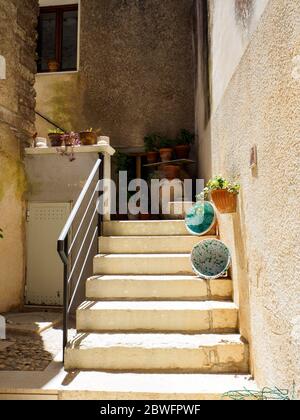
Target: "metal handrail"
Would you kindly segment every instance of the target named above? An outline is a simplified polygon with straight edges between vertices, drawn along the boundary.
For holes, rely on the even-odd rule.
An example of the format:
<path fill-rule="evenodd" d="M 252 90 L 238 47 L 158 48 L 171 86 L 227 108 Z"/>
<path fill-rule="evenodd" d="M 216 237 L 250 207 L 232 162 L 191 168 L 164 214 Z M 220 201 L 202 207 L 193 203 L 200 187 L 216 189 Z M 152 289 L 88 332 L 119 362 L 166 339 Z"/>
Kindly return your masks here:
<path fill-rule="evenodd" d="M 61 233 L 57 242 L 57 249 L 64 266 L 63 304 L 63 350 L 65 349 L 68 341 L 69 321 L 70 313 L 88 261 L 94 244 L 96 245 L 97 241 L 97 236 L 101 235 L 102 218 L 98 213 L 97 225 L 92 231 L 94 218 L 97 214 L 97 206 L 96 204 L 83 238 L 76 255 L 72 255 L 75 245 L 79 239 L 79 234 L 83 227 L 88 214 L 93 207 L 93 200 L 97 191 L 99 195 L 98 187 L 99 182 L 102 177 L 103 162 L 102 155 L 99 155 L 99 159 L 96 162 L 79 196 L 67 221 Z M 78 216 L 79 212 L 96 177 L 97 174 L 98 178 L 96 185 L 87 204 L 84 209 L 84 213 L 80 221 L 76 232 L 73 236 L 70 247 L 69 240 L 73 225 Z M 72 280 L 76 270 L 79 261 L 82 256 L 84 248 L 87 247 L 87 251 L 78 277 L 72 291 Z M 88 241 L 89 235 L 91 231 L 94 233 L 89 243 Z"/>

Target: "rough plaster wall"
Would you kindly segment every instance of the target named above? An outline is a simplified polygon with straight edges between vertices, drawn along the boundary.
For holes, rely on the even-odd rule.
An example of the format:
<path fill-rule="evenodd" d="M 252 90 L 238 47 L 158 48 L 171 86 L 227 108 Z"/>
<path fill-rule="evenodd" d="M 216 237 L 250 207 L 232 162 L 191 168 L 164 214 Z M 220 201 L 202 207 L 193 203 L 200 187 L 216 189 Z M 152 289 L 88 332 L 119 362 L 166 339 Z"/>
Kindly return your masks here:
<path fill-rule="evenodd" d="M 212 112 L 215 112 L 230 81 L 248 45 L 269 0 L 208 0 L 209 40 L 211 53 L 209 58 L 210 76 L 210 99 Z M 205 105 L 201 96 L 206 91 L 207 87 L 203 85 L 201 78 L 201 64 L 197 82 L 196 117 L 196 130 L 198 134 L 199 141 L 198 152 L 199 159 L 198 176 L 207 180 L 212 176 L 211 135 L 211 125 L 204 120 L 203 115 L 208 111 L 204 109 Z M 201 62 L 201 57 L 202 51 L 198 48 L 198 63 Z M 202 0 L 195 0 L 198 6 L 202 4 Z M 198 19 L 198 26 L 202 23 Z"/>
<path fill-rule="evenodd" d="M 255 377 L 259 384 L 291 388 L 295 380 L 299 391 L 300 383 L 300 325 L 299 240 L 299 194 L 298 182 L 300 147 L 299 139 L 300 83 L 299 61 L 300 49 L 300 13 L 298 0 L 272 0 L 268 5 L 255 33 L 212 119 L 212 172 L 239 179 L 242 186 L 239 202 L 239 212 L 235 217 L 223 215 L 220 219 L 223 239 L 229 243 L 233 250 L 236 266 L 234 276 L 240 292 L 239 298 L 242 309 L 247 312 L 247 293 L 250 301 L 250 322 L 252 334 L 252 360 Z M 250 147 L 255 144 L 258 148 L 258 168 L 252 172 L 249 168 Z M 243 327 L 247 332 L 247 314 L 244 312 Z"/>
<path fill-rule="evenodd" d="M 211 57 L 211 62 L 212 78 L 213 82 L 212 87 L 212 107 L 215 111 L 221 100 L 225 90 L 240 60 L 244 53 L 255 30 L 263 12 L 269 0 L 209 0 L 209 7 L 211 30 L 211 46 L 213 53 Z"/>
<path fill-rule="evenodd" d="M 6 58 L 7 73 L 7 80 L 0 80 L 0 226 L 4 231 L 4 239 L 0 241 L 0 312 L 18 307 L 22 302 L 24 278 L 24 200 L 23 195 L 26 189 L 26 181 L 21 157 L 22 143 L 28 141 L 29 136 L 34 132 L 34 108 L 35 104 L 34 75 L 36 67 L 35 60 L 35 45 L 36 37 L 35 30 L 37 11 L 37 0 L 0 0 L 0 54 Z"/>
<path fill-rule="evenodd" d="M 180 128 L 194 129 L 194 82 L 191 11 L 193 0 L 81 0 L 80 66 L 79 74 L 61 75 L 47 75 L 39 76 L 37 81 L 38 109 L 67 128 L 71 126 L 77 130 L 88 127 L 101 128 L 104 134 L 111 136 L 113 146 L 142 146 L 144 134 L 154 131 L 159 131 L 174 136 Z M 45 134 L 46 128 L 38 119 L 38 127 L 41 134 Z"/>

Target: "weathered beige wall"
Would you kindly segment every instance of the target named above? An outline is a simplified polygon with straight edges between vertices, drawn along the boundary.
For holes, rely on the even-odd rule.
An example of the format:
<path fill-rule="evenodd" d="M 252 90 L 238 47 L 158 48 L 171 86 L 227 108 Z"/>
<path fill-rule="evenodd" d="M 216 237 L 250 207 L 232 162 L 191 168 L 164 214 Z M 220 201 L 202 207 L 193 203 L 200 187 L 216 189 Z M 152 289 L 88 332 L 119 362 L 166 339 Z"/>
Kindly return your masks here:
<path fill-rule="evenodd" d="M 5 80 L 0 80 L 0 226 L 4 231 L 4 239 L 0 241 L 0 313 L 18 307 L 22 304 L 24 280 L 24 220 L 25 216 L 23 195 L 26 189 L 26 181 L 21 156 L 22 145 L 34 131 L 34 116 L 35 94 L 33 89 L 35 68 L 35 30 L 37 11 L 37 0 L 0 0 L 0 55 L 4 56 L 6 60 L 7 72 Z"/>
<path fill-rule="evenodd" d="M 297 183 L 300 160 L 299 128 L 300 124 L 300 72 L 296 68 L 300 53 L 300 12 L 298 0 L 270 0 L 241 58 L 236 66 L 229 83 L 226 71 L 223 79 L 222 66 L 216 64 L 221 57 L 217 48 L 234 49 L 234 37 L 230 45 L 224 46 L 220 36 L 215 35 L 218 29 L 213 21 L 212 62 L 216 65 L 213 69 L 212 86 L 218 104 L 211 118 L 211 173 L 222 173 L 227 177 L 237 179 L 242 185 L 237 216 L 224 215 L 220 217 L 222 237 L 231 247 L 234 257 L 234 276 L 236 300 L 240 302 L 242 332 L 251 342 L 253 370 L 256 379 L 261 386 L 265 385 L 291 388 L 294 381 L 300 390 L 300 325 L 299 240 L 299 205 L 300 195 Z M 258 154 L 258 168 L 252 172 L 249 168 L 250 148 L 257 144 Z M 224 1 L 214 0 L 214 7 L 224 9 Z M 227 15 L 233 11 L 226 0 Z M 215 17 L 220 14 L 215 10 Z M 210 157 L 203 155 L 203 160 Z"/>
<path fill-rule="evenodd" d="M 203 68 L 201 63 L 202 45 L 198 51 L 198 66 L 199 70 L 198 74 L 197 93 L 198 98 L 196 102 L 196 126 L 199 139 L 198 156 L 201 163 L 199 167 L 199 176 L 206 179 L 210 177 L 212 173 L 211 146 L 211 129 L 210 122 L 205 121 L 205 114 L 208 112 L 204 110 L 205 104 L 202 99 L 207 93 L 207 88 L 210 93 L 211 112 L 215 112 L 232 77 L 242 57 L 248 46 L 252 35 L 256 29 L 262 14 L 269 0 L 208 0 L 208 7 L 209 44 L 210 52 L 209 57 L 210 87 L 203 86 L 201 75 Z M 195 0 L 198 6 L 198 9 L 203 0 Z M 201 36 L 201 27 L 198 30 Z M 206 156 L 206 159 L 202 159 L 201 156 Z M 197 25 L 201 24 L 199 20 Z"/>
<path fill-rule="evenodd" d="M 103 134 L 111 136 L 113 146 L 142 146 L 145 133 L 157 131 L 173 136 L 183 127 L 194 129 L 194 77 L 191 8 L 194 0 L 138 0 L 134 1 L 112 0 L 81 0 L 80 53 L 80 68 L 78 74 L 60 75 L 38 75 L 37 80 L 37 109 L 52 118 L 65 128 L 78 130 L 90 127 L 102 129 Z M 37 119 L 39 134 L 45 135 L 48 127 Z"/>

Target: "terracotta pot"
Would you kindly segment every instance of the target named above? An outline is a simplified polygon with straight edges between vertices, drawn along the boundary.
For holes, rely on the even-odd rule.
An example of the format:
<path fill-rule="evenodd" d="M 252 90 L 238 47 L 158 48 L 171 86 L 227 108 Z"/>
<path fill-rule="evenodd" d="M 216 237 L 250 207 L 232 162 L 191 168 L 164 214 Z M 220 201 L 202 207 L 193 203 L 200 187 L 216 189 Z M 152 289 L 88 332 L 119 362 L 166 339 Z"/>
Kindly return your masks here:
<path fill-rule="evenodd" d="M 162 162 L 164 162 L 172 160 L 173 153 L 173 149 L 171 148 L 163 148 L 159 150 L 160 155 Z"/>
<path fill-rule="evenodd" d="M 140 220 L 150 220 L 150 216 L 151 218 L 150 214 L 140 214 L 139 217 Z"/>
<path fill-rule="evenodd" d="M 80 140 L 82 145 L 93 145 L 97 144 L 97 134 L 94 132 L 81 132 L 80 135 Z"/>
<path fill-rule="evenodd" d="M 179 145 L 175 146 L 175 152 L 177 159 L 187 159 L 189 158 L 190 150 L 190 145 L 186 144 L 188 145 Z"/>
<path fill-rule="evenodd" d="M 179 179 L 180 173 L 180 167 L 176 165 L 164 165 L 162 168 L 162 170 L 166 179 L 170 180 Z"/>
<path fill-rule="evenodd" d="M 228 190 L 214 190 L 212 191 L 211 192 L 211 196 L 212 200 L 219 212 L 223 214 L 230 213 L 235 213 L 237 208 L 237 194 L 232 193 L 227 191 Z"/>
<path fill-rule="evenodd" d="M 49 72 L 58 72 L 60 68 L 60 64 L 55 60 L 48 60 L 48 68 Z"/>
<path fill-rule="evenodd" d="M 70 136 L 66 135 L 65 134 L 64 139 L 65 146 L 72 146 L 72 140 Z"/>
<path fill-rule="evenodd" d="M 51 143 L 51 147 L 61 147 L 63 143 L 63 136 L 59 134 L 49 134 L 48 136 Z"/>
<path fill-rule="evenodd" d="M 157 163 L 159 159 L 159 156 L 158 152 L 154 151 L 150 152 L 147 152 L 147 162 L 150 164 Z"/>

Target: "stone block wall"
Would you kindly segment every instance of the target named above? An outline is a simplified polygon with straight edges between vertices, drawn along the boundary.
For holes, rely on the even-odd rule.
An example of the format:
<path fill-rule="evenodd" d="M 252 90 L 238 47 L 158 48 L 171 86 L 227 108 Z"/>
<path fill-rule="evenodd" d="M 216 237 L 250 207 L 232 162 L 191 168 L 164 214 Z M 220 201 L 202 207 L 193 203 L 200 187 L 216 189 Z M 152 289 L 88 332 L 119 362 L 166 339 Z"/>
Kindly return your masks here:
<path fill-rule="evenodd" d="M 6 61 L 6 78 L 0 81 L 0 226 L 4 232 L 4 239 L 0 241 L 0 312 L 20 307 L 23 301 L 25 262 L 24 232 L 25 220 L 24 194 L 26 190 L 26 179 L 22 159 L 22 153 L 23 145 L 29 142 L 32 135 L 35 131 L 35 92 L 34 88 L 36 68 L 35 54 L 36 46 L 36 29 L 38 10 L 38 0 L 0 0 L 0 53 Z"/>

